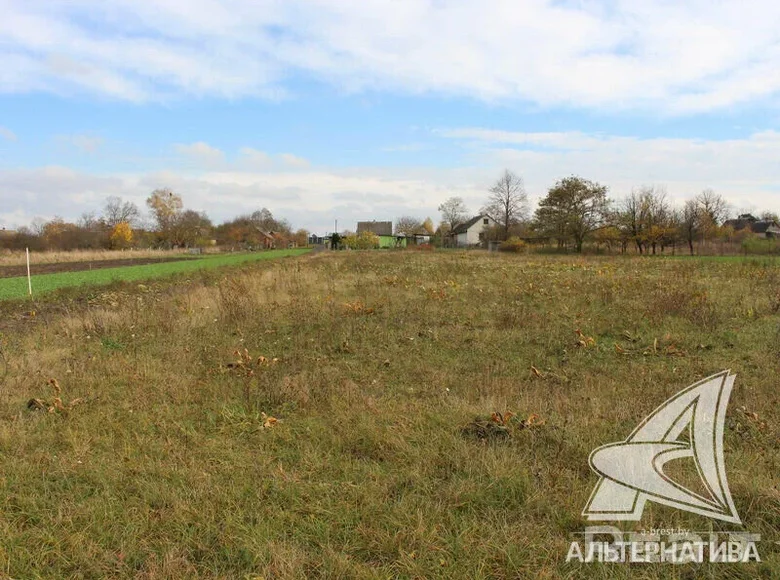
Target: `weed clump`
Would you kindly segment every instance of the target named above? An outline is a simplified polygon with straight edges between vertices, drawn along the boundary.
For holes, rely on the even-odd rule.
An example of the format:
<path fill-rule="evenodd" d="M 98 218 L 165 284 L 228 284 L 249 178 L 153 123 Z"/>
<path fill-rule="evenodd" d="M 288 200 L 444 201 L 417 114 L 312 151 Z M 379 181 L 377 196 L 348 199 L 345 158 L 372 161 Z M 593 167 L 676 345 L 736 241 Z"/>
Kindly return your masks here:
<path fill-rule="evenodd" d="M 526 419 L 519 419 L 515 413 L 509 412 L 502 413 L 494 411 L 489 418 L 478 417 L 460 429 L 461 436 L 482 441 L 495 441 L 508 439 L 521 430 L 538 428 L 544 425 L 545 421 L 536 414 L 532 414 Z"/>

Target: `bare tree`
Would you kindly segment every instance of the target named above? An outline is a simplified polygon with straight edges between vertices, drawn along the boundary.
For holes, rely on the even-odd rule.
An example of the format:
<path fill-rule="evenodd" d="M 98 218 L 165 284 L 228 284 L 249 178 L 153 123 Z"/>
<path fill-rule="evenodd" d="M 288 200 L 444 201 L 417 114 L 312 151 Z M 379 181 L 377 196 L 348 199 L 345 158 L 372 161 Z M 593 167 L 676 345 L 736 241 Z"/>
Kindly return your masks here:
<path fill-rule="evenodd" d="M 701 210 L 696 199 L 688 199 L 685 203 L 681 212 L 679 220 L 681 233 L 683 238 L 687 243 L 689 247 L 690 254 L 694 256 L 694 242 L 697 236 L 699 230 L 701 218 Z"/>
<path fill-rule="evenodd" d="M 506 169 L 503 174 L 490 189 L 490 196 L 487 204 L 483 207 L 482 211 L 491 217 L 502 226 L 504 238 L 508 238 L 510 227 L 526 218 L 528 214 L 528 200 L 523 181 L 521 177 Z"/>
<path fill-rule="evenodd" d="M 417 218 L 410 216 L 403 216 L 398 218 L 397 218 L 395 226 L 395 233 L 403 235 L 413 235 L 419 233 L 423 228 L 422 222 Z"/>
<path fill-rule="evenodd" d="M 706 220 L 713 226 L 718 226 L 727 218 L 729 211 L 729 206 L 723 197 L 715 192 L 711 189 L 705 189 L 697 196 L 696 200 L 702 212 L 702 219 Z"/>
<path fill-rule="evenodd" d="M 110 229 L 121 223 L 127 223 L 133 226 L 140 214 L 138 207 L 132 202 L 124 202 L 121 197 L 115 196 L 109 196 L 106 200 L 104 207 L 103 220 Z"/>
<path fill-rule="evenodd" d="M 643 230 L 644 226 L 642 218 L 642 194 L 634 189 L 622 202 L 615 214 L 612 220 L 620 232 L 626 242 L 633 241 L 641 255 L 644 250 L 643 241 Z"/>
<path fill-rule="evenodd" d="M 437 207 L 439 212 L 440 212 L 442 217 L 441 222 L 447 224 L 449 231 L 468 220 L 468 211 L 463 199 L 460 197 L 451 197 Z"/>
<path fill-rule="evenodd" d="M 35 236 L 42 236 L 46 225 L 46 220 L 37 216 L 32 219 L 30 226 L 30 229 Z"/>
<path fill-rule="evenodd" d="M 644 243 L 652 248 L 652 254 L 656 254 L 656 249 L 659 244 L 663 247 L 668 236 L 671 216 L 671 212 L 665 188 L 654 186 L 647 186 L 642 189 L 641 206 L 642 211 L 641 214 L 644 225 Z"/>
<path fill-rule="evenodd" d="M 90 211 L 88 212 L 84 212 L 77 221 L 77 225 L 81 228 L 85 230 L 92 230 L 98 227 L 99 221 L 96 216 L 95 212 Z"/>

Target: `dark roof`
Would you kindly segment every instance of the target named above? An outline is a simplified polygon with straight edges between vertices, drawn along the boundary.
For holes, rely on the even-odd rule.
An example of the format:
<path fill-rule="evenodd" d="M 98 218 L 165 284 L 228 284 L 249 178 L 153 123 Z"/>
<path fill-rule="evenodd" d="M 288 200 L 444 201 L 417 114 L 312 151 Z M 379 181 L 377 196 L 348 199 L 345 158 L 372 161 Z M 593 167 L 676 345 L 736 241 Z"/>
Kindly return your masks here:
<path fill-rule="evenodd" d="M 358 235 L 366 231 L 371 232 L 379 236 L 393 236 L 393 225 L 391 221 L 384 221 L 382 222 L 372 221 L 357 222 L 357 233 Z"/>
<path fill-rule="evenodd" d="M 777 229 L 780 227 L 776 222 L 769 220 L 760 220 L 756 221 L 749 219 L 741 218 L 739 219 L 731 219 L 724 222 L 724 226 L 729 226 L 733 228 L 737 231 L 749 228 L 753 233 L 762 234 L 766 233 L 770 228 Z"/>
<path fill-rule="evenodd" d="M 476 216 L 464 223 L 457 226 L 452 230 L 451 234 L 457 234 L 466 233 L 469 228 L 470 228 L 484 218 L 490 218 L 485 213 L 480 215 Z"/>
<path fill-rule="evenodd" d="M 777 229 L 777 225 L 774 221 L 761 220 L 751 224 L 751 228 L 754 233 L 762 234 L 767 232 L 770 228 Z"/>

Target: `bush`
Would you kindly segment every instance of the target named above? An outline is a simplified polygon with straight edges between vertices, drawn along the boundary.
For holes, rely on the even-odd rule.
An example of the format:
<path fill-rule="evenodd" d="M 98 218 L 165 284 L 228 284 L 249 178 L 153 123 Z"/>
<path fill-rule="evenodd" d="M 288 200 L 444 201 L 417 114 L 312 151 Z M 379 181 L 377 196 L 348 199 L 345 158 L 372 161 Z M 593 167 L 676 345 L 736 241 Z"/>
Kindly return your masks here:
<path fill-rule="evenodd" d="M 368 231 L 364 231 L 359 235 L 349 235 L 342 239 L 343 242 L 346 247 L 355 250 L 359 250 L 374 249 L 379 247 L 380 240 L 378 236 L 372 232 Z"/>
<path fill-rule="evenodd" d="M 527 244 L 521 239 L 517 237 L 511 237 L 499 245 L 499 250 L 506 252 L 523 253 L 527 251 Z"/>
<path fill-rule="evenodd" d="M 776 254 L 780 253 L 780 240 L 776 239 L 769 239 L 754 237 L 749 237 L 743 240 L 742 247 L 744 252 L 750 254 L 761 254 L 765 255 L 770 254 Z"/>

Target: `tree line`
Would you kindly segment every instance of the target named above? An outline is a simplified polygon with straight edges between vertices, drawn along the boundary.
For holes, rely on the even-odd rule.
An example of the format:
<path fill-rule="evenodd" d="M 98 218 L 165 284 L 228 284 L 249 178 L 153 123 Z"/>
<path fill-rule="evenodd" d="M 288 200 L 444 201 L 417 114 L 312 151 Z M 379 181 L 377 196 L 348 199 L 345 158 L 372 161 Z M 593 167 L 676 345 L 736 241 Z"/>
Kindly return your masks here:
<path fill-rule="evenodd" d="M 672 204 L 664 187 L 654 185 L 637 187 L 622 199 L 611 199 L 605 185 L 574 175 L 560 179 L 551 186 L 532 214 L 522 178 L 510 170 L 506 170 L 489 190 L 488 197 L 480 212 L 491 217 L 498 224 L 486 233 L 489 240 L 504 241 L 515 239 L 532 242 L 555 243 L 558 248 L 581 252 L 586 241 L 609 248 L 618 247 L 623 254 L 631 248 L 641 254 L 654 254 L 682 245 L 693 255 L 697 244 L 713 240 L 741 241 L 750 233 L 746 230 L 737 230 L 725 223 L 732 213 L 724 197 L 708 188 L 679 205 Z M 449 233 L 471 217 L 462 198 L 452 196 L 439 206 L 442 221 L 438 231 L 444 240 Z M 758 219 L 748 214 L 743 217 L 754 220 L 780 221 L 777 215 L 771 212 L 763 212 Z"/>
<path fill-rule="evenodd" d="M 166 188 L 154 190 L 146 200 L 149 215 L 144 217 L 138 205 L 116 196 L 107 197 L 101 212 L 87 212 L 74 222 L 68 222 L 58 216 L 50 220 L 35 219 L 30 226 L 21 228 L 12 234 L 0 237 L 0 246 L 12 249 L 53 250 L 98 249 L 124 249 L 134 247 L 202 247 L 217 244 L 242 248 L 255 247 L 270 243 L 277 247 L 285 247 L 289 244 L 306 245 L 308 238 L 307 230 L 294 231 L 287 220 L 277 218 L 266 208 L 238 217 L 215 226 L 206 213 L 184 208 L 182 196 Z"/>
<path fill-rule="evenodd" d="M 492 217 L 497 224 L 484 232 L 488 240 L 518 243 L 553 243 L 559 248 L 581 252 L 586 242 L 625 253 L 631 249 L 641 254 L 654 254 L 683 246 L 693 255 L 696 246 L 714 240 L 741 242 L 750 234 L 748 230 L 735 230 L 727 224 L 731 210 L 724 197 L 708 188 L 677 206 L 672 203 L 663 187 L 651 185 L 636 188 L 621 199 L 609 198 L 607 186 L 574 175 L 560 179 L 551 186 L 532 213 L 522 177 L 507 169 L 494 183 L 479 213 Z M 294 231 L 288 220 L 275 218 L 266 207 L 215 226 L 206 213 L 184 208 L 183 198 L 169 189 L 157 189 L 145 200 L 149 213 L 146 218 L 135 204 L 115 196 L 108 197 L 100 213 L 86 212 L 74 223 L 58 217 L 48 221 L 40 219 L 10 235 L 0 235 L 0 245 L 11 249 L 58 250 L 87 249 L 122 249 L 132 247 L 200 247 L 216 244 L 242 248 L 267 247 L 269 242 L 276 247 L 285 247 L 291 243 L 302 247 L 308 243 L 308 232 L 302 228 Z M 396 235 L 426 235 L 436 245 L 447 245 L 451 232 L 472 217 L 462 197 L 451 197 L 437 207 L 442 219 L 437 228 L 429 217 L 424 220 L 411 216 L 397 217 L 393 228 Z M 764 212 L 756 219 L 780 221 L 776 213 Z M 355 248 L 370 243 L 355 238 Z"/>

